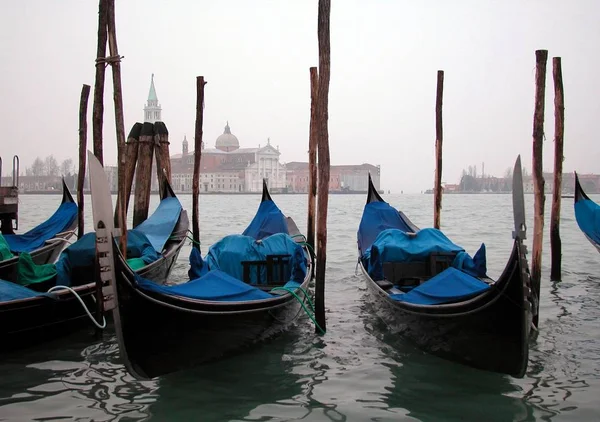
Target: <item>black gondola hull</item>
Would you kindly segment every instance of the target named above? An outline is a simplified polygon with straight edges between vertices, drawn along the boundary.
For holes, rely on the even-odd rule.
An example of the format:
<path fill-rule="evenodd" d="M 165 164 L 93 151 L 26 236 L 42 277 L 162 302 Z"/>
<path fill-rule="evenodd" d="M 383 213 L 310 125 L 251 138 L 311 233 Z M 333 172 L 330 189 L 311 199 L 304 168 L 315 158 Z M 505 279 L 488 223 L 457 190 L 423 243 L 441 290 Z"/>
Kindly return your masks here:
<path fill-rule="evenodd" d="M 122 280 L 118 284 L 119 294 L 119 324 L 115 323 L 121 327 L 121 338 L 125 340 L 122 345 L 126 353 L 125 361 L 131 373 L 140 378 L 151 378 L 212 361 L 230 355 L 284 331 L 296 318 L 300 310 L 300 304 L 293 298 L 278 306 L 254 310 L 225 312 L 221 312 L 217 309 L 210 310 L 209 305 L 204 311 L 194 310 L 184 310 L 167 306 L 163 303 L 153 301 L 130 286 L 128 282 Z"/>
<path fill-rule="evenodd" d="M 48 241 L 44 245 L 30 253 L 33 262 L 38 265 L 53 263 L 57 260 L 62 251 L 68 244 L 69 239 L 74 235 L 78 225 L 76 217 L 66 230 L 62 233 L 58 233 L 55 237 Z M 0 279 L 8 281 L 16 281 L 18 274 L 18 255 L 6 260 L 0 261 Z M 62 185 L 63 189 L 63 194 L 61 204 L 71 202 L 73 204 L 74 200 L 63 179 Z"/>
<path fill-rule="evenodd" d="M 65 291 L 56 291 L 54 295 L 56 299 L 44 296 L 37 297 L 0 303 L 0 353 L 41 343 L 47 340 L 68 334 L 77 329 L 93 326 L 81 304 L 71 292 Z M 161 284 L 166 282 L 186 239 L 184 235 L 188 228 L 189 222 L 186 211 L 183 211 L 173 233 L 183 234 L 181 238 L 166 245 L 166 250 L 163 256 L 149 265 L 138 270 L 139 274 Z M 95 300 L 96 290 L 96 283 L 89 283 L 73 288 L 80 296 L 89 310 L 95 316 L 96 304 Z"/>
<path fill-rule="evenodd" d="M 138 287 L 133 275 L 114 243 L 113 252 L 115 268 L 116 307 L 113 311 L 113 319 L 122 357 L 129 371 L 139 379 L 152 378 L 199 365 L 236 353 L 252 345 L 285 331 L 297 318 L 302 311 L 300 302 L 290 293 L 268 299 L 239 302 L 225 302 L 205 301 L 144 291 Z M 308 264 L 305 278 L 300 288 L 307 292 L 311 276 L 312 267 L 308 250 L 303 248 Z M 298 290 L 299 297 L 304 300 L 303 294 Z"/>
<path fill-rule="evenodd" d="M 491 290 L 471 300 L 451 306 L 438 306 L 416 307 L 390 299 L 389 295 L 374 282 L 363 269 L 367 283 L 368 290 L 377 314 L 390 328 L 393 333 L 400 335 L 428 353 L 479 369 L 508 374 L 517 377 L 522 377 L 527 367 L 528 357 L 528 341 L 532 317 L 529 304 L 527 282 L 519 257 L 521 246 L 516 242 L 510 260 L 503 274 Z"/>

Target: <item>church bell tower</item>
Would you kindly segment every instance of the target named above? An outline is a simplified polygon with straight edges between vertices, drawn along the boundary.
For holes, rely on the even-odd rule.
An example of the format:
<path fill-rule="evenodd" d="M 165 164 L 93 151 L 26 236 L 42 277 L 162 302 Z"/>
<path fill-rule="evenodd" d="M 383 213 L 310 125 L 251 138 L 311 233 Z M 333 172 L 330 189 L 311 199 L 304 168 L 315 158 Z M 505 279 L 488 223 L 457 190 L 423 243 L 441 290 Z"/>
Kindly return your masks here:
<path fill-rule="evenodd" d="M 152 74 L 150 87 L 149 94 L 146 106 L 144 108 L 144 122 L 154 123 L 157 121 L 162 121 L 162 117 L 161 114 L 162 110 L 159 104 L 155 88 L 154 81 L 154 74 Z"/>

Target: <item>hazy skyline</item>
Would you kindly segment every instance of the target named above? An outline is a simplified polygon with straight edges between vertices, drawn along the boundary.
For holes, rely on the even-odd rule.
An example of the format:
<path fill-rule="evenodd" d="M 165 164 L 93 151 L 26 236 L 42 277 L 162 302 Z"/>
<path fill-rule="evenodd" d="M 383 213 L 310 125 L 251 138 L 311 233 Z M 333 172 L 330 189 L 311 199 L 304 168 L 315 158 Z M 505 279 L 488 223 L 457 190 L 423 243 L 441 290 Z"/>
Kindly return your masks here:
<path fill-rule="evenodd" d="M 553 170 L 554 100 L 551 57 L 562 56 L 565 99 L 565 170 L 599 174 L 600 148 L 594 125 L 600 114 L 600 80 L 595 76 L 600 60 L 593 52 L 597 49 L 600 33 L 596 20 L 600 7 L 596 1 L 438 1 L 412 2 L 333 0 L 331 11 L 331 76 L 329 114 L 331 164 L 359 164 L 365 162 L 382 165 L 381 186 L 394 192 L 418 192 L 432 187 L 434 172 L 436 70 L 445 70 L 444 107 L 444 182 L 458 183 L 462 169 L 485 162 L 485 173 L 502 176 L 520 152 L 525 167 L 531 168 L 535 49 L 549 49 L 546 100 L 544 171 Z M 123 95 L 126 133 L 136 121 L 142 121 L 152 72 L 170 136 L 172 154 L 179 153 L 184 134 L 193 145 L 195 117 L 195 76 L 205 76 L 204 143 L 211 148 L 228 120 L 242 147 L 264 145 L 269 137 L 273 145 L 280 147 L 282 162 L 307 161 L 310 108 L 309 67 L 318 65 L 317 32 L 317 1 L 261 1 L 227 0 L 216 2 L 188 1 L 130 0 L 116 2 L 117 36 L 122 62 Z M 0 65 L 1 114 L 5 129 L 1 153 L 6 174 L 13 153 L 20 155 L 22 171 L 36 159 L 52 154 L 59 160 L 77 157 L 79 96 L 83 82 L 92 86 L 88 114 L 88 144 L 91 148 L 91 113 L 95 67 L 98 1 L 65 0 L 59 2 L 32 0 L 25 2 L 4 2 L 0 23 L 0 45 L 5 56 Z M 104 163 L 116 164 L 116 151 L 111 70 L 107 67 L 105 92 Z"/>

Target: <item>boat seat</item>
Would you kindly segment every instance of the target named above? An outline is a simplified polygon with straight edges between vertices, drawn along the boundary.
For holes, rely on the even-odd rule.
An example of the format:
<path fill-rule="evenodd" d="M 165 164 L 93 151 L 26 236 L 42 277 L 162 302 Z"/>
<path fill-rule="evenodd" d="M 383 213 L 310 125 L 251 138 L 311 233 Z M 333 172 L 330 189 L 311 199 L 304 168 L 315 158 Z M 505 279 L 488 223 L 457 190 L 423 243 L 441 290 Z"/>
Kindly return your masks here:
<path fill-rule="evenodd" d="M 269 286 L 285 284 L 288 280 L 289 276 L 289 267 L 291 255 L 287 254 L 276 254 L 272 255 L 266 255 L 266 260 L 244 261 L 241 262 L 243 269 L 243 281 L 249 284 L 253 284 L 251 274 L 252 270 L 255 269 L 256 273 L 256 284 L 263 286 Z M 263 280 L 261 276 L 263 269 L 266 270 L 266 280 Z"/>
<path fill-rule="evenodd" d="M 385 279 L 383 280 L 378 280 L 374 282 L 378 285 L 378 286 L 384 290 L 388 290 L 394 287 L 394 284 L 391 282 Z"/>
<path fill-rule="evenodd" d="M 399 287 L 414 287 L 445 270 L 450 267 L 457 253 L 437 252 L 429 255 L 427 261 L 417 262 L 383 262 L 383 269 L 384 279 Z"/>

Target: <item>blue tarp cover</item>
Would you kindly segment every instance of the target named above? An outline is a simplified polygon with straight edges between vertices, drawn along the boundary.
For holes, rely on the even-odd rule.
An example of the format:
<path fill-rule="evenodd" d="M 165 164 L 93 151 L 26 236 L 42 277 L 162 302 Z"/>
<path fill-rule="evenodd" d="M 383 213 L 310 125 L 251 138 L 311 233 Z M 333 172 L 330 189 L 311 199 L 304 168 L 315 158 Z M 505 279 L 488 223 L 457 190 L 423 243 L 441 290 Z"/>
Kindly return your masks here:
<path fill-rule="evenodd" d="M 291 255 L 289 281 L 303 282 L 306 272 L 306 261 L 302 247 L 298 244 L 287 234 L 279 233 L 260 240 L 255 240 L 254 238 L 242 235 L 233 235 L 227 236 L 211 246 L 205 258 L 203 265 L 207 265 L 209 270 L 221 270 L 239 280 L 243 280 L 243 272 L 242 261 L 265 261 L 267 255 Z M 250 271 L 250 284 L 257 284 L 256 271 Z M 266 268 L 261 275 L 262 282 L 266 281 Z M 195 274 L 201 269 L 194 269 Z"/>
<path fill-rule="evenodd" d="M 189 261 L 190 265 L 188 272 L 189 279 L 192 280 L 200 277 L 204 275 L 209 271 L 208 266 L 204 261 L 202 257 L 199 248 L 193 247 L 190 253 Z"/>
<path fill-rule="evenodd" d="M 169 197 L 160 201 L 159 205 L 153 214 L 135 228 L 139 232 L 144 234 L 158 253 L 161 253 L 167 241 L 172 234 L 173 230 L 176 225 L 182 210 L 181 202 L 175 197 Z"/>
<path fill-rule="evenodd" d="M 36 292 L 26 287 L 7 281 L 0 279 L 0 302 L 6 302 L 14 300 L 23 299 L 43 295 L 47 294 Z"/>
<path fill-rule="evenodd" d="M 201 277 L 183 284 L 166 286 L 160 285 L 136 275 L 136 279 L 140 288 L 144 290 L 155 292 L 167 295 L 180 296 L 188 298 L 211 301 L 248 301 L 272 298 L 272 295 L 257 288 L 247 284 L 219 270 L 212 270 Z"/>
<path fill-rule="evenodd" d="M 475 296 L 489 289 L 490 286 L 476 278 L 454 268 L 450 267 L 409 292 L 401 294 L 392 294 L 389 298 L 399 301 L 422 305 L 434 305 L 461 301 Z"/>
<path fill-rule="evenodd" d="M 600 206 L 593 201 L 588 199 L 583 199 L 575 203 L 575 214 L 576 220 L 581 230 L 593 241 L 598 244 L 600 244 Z"/>
<path fill-rule="evenodd" d="M 274 202 L 270 200 L 262 201 L 255 216 L 249 225 L 242 234 L 253 238 L 259 240 L 277 233 L 282 233 L 289 234 L 286 218 Z"/>
<path fill-rule="evenodd" d="M 370 247 L 381 232 L 387 229 L 397 229 L 406 232 L 413 232 L 411 228 L 403 219 L 399 212 L 394 208 L 385 202 L 373 202 L 365 205 L 358 232 L 358 246 L 362 254 Z"/>
<path fill-rule="evenodd" d="M 426 262 L 432 253 L 458 253 L 452 265 L 475 276 L 485 276 L 485 248 L 484 244 L 477 254 L 478 261 L 476 262 L 459 246 L 450 241 L 440 230 L 432 228 L 424 228 L 413 234 L 408 234 L 402 230 L 394 229 L 383 230 L 363 256 L 369 275 L 375 280 L 383 280 L 383 262 Z"/>
<path fill-rule="evenodd" d="M 95 232 L 85 234 L 76 242 L 64 250 L 56 264 L 57 276 L 57 285 L 71 286 L 71 270 L 80 267 L 86 267 L 93 268 L 95 257 L 95 243 L 96 237 Z M 127 251 L 127 258 L 142 258 L 147 265 L 159 259 L 159 255 L 150 243 L 147 237 L 136 229 L 128 231 L 127 242 L 128 246 Z"/>
<path fill-rule="evenodd" d="M 38 226 L 23 234 L 5 235 L 5 239 L 9 246 L 11 251 L 15 253 L 26 252 L 31 252 L 43 246 L 46 241 L 56 236 L 56 234 L 63 232 L 69 228 L 77 216 L 77 205 L 72 202 L 67 202 L 60 205 L 54 214 L 47 220 Z"/>

